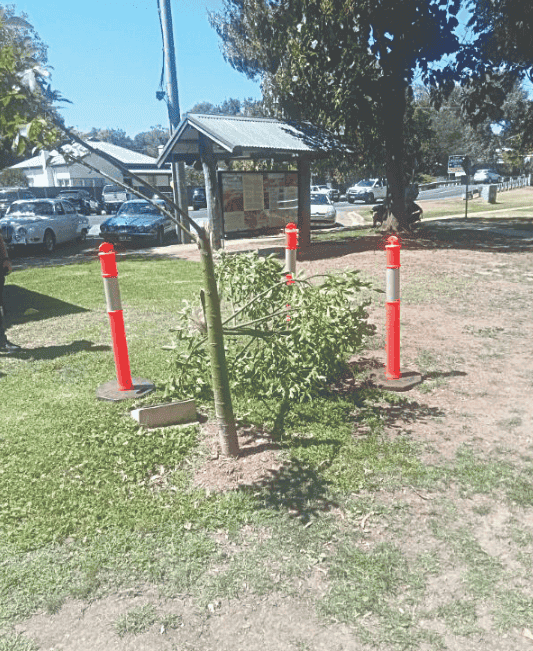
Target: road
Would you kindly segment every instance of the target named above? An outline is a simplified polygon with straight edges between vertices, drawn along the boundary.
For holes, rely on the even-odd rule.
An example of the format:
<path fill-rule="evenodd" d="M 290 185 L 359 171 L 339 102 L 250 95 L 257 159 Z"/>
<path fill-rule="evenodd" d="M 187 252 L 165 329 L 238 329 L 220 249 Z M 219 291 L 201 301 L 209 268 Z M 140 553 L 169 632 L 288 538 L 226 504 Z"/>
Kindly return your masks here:
<path fill-rule="evenodd" d="M 95 214 L 88 217 L 90 226 L 88 237 L 98 237 L 100 233 L 100 224 L 112 215 L 104 214 L 98 215 Z M 198 223 L 203 226 L 207 220 L 207 210 L 205 209 L 194 211 L 190 208 L 189 212 L 189 216 Z"/>
<path fill-rule="evenodd" d="M 464 186 L 452 186 L 450 187 L 444 187 L 420 192 L 417 200 L 437 200 L 457 197 L 461 197 L 465 190 Z M 90 227 L 89 236 L 93 237 L 97 237 L 100 231 L 98 226 L 110 215 L 93 215 L 89 216 Z M 207 218 L 207 209 L 202 209 L 195 211 L 189 209 L 189 216 L 201 225 L 205 225 Z M 356 202 L 352 204 L 346 201 L 339 201 L 334 204 L 337 210 L 341 213 L 348 210 L 352 210 L 358 206 L 365 206 L 364 202 Z"/>
<path fill-rule="evenodd" d="M 438 200 L 452 198 L 460 198 L 464 193 L 465 187 L 460 185 L 458 186 L 454 186 L 442 187 L 430 190 L 425 190 L 420 192 L 416 200 Z M 361 201 L 356 202 L 352 204 L 346 201 L 340 201 L 335 203 L 335 207 L 338 209 L 352 208 L 356 206 L 362 206 L 366 204 Z"/>

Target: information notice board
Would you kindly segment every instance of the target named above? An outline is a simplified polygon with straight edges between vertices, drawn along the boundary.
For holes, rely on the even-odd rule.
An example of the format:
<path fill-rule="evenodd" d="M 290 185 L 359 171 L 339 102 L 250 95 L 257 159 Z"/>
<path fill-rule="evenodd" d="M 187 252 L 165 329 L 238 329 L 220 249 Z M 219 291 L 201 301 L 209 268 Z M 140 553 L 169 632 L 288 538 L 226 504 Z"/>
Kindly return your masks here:
<path fill-rule="evenodd" d="M 298 212 L 298 173 L 294 172 L 219 172 L 219 182 L 221 190 L 223 227 L 225 233 L 283 228 L 290 222 L 297 222 Z"/>
<path fill-rule="evenodd" d="M 466 157 L 463 155 L 450 155 L 448 161 L 448 174 L 462 175 L 467 174 L 463 168 L 463 159 Z"/>

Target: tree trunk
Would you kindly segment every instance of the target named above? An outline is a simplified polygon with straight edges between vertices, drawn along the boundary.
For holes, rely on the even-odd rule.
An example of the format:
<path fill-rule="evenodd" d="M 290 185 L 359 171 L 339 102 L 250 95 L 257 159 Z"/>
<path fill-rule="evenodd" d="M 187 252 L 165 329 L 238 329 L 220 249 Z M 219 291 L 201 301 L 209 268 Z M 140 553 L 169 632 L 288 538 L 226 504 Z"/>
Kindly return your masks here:
<path fill-rule="evenodd" d="M 405 185 L 405 177 L 403 168 L 404 160 L 404 144 L 403 125 L 406 106 L 405 88 L 400 80 L 395 80 L 389 77 L 383 79 L 384 89 L 382 93 L 384 112 L 384 131 L 386 158 L 385 162 L 389 197 L 389 215 L 382 227 L 382 231 L 389 232 L 397 232 L 406 226 Z"/>
<path fill-rule="evenodd" d="M 239 448 L 229 382 L 229 378 L 225 354 L 220 302 L 216 282 L 211 245 L 207 233 L 201 238 L 201 255 L 205 292 L 205 311 L 213 390 L 215 405 L 215 410 L 219 428 L 219 440 L 223 456 L 237 457 L 239 453 Z"/>

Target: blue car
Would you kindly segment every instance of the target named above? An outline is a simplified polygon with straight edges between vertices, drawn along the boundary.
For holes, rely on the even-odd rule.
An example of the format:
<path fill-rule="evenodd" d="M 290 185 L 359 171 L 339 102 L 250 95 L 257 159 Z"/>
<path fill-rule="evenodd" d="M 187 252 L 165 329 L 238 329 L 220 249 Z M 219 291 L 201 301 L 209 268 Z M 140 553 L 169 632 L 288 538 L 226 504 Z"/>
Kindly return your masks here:
<path fill-rule="evenodd" d="M 175 227 L 174 222 L 160 211 L 151 203 L 145 200 L 131 200 L 123 203 L 117 213 L 104 221 L 100 226 L 100 234 L 104 241 L 112 243 L 127 241 L 154 241 L 157 246 L 163 246 L 166 235 L 175 234 Z M 165 206 L 164 200 L 154 200 L 157 205 Z"/>

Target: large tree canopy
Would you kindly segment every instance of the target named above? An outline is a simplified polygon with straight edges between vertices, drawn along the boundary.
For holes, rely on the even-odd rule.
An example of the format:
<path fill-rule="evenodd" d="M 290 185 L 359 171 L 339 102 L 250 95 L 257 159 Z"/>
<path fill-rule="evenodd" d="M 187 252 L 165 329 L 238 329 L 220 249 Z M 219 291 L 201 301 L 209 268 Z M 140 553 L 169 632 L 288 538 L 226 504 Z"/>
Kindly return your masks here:
<path fill-rule="evenodd" d="M 404 190 L 406 181 L 404 122 L 409 101 L 409 89 L 416 73 L 427 84 L 439 82 L 439 74 L 432 66 L 447 55 L 453 55 L 461 48 L 455 33 L 460 0 L 383 0 L 379 3 L 373 0 L 225 0 L 223 12 L 211 15 L 211 22 L 221 38 L 224 55 L 231 65 L 251 77 L 259 77 L 286 116 L 301 119 L 309 119 L 334 130 L 375 160 L 384 151 L 384 165 L 389 183 L 393 217 L 387 225 L 396 230 L 405 220 Z"/>
<path fill-rule="evenodd" d="M 527 75 L 533 83 L 533 3 L 529 0 L 470 0 L 469 4 L 473 14 L 468 24 L 476 33 L 475 46 L 480 54 L 481 58 L 497 66 L 504 65 L 508 71 L 512 70 L 522 75 Z"/>

